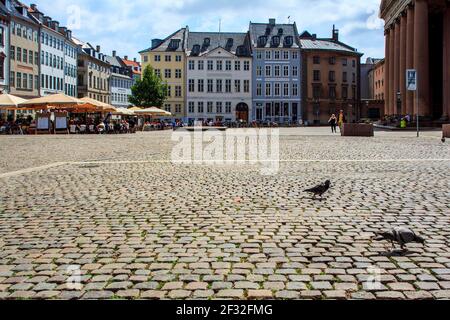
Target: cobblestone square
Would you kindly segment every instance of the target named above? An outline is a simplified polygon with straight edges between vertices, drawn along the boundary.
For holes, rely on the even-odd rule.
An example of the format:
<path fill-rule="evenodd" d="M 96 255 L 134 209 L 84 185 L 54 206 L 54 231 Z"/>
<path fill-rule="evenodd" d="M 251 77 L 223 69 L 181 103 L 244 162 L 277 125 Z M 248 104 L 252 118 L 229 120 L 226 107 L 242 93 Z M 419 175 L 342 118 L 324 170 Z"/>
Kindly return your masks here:
<path fill-rule="evenodd" d="M 250 164 L 228 165 L 189 165 L 171 164 L 170 157 L 173 145 L 170 131 L 125 135 L 91 136 L 0 136 L 0 299 L 450 299 L 450 144 L 440 142 L 440 132 L 426 132 L 418 139 L 411 133 L 376 132 L 375 138 L 346 138 L 328 135 L 328 128 L 280 129 L 280 172 L 272 176 L 261 175 L 259 168 Z M 387 230 L 396 226 L 408 226 L 426 239 L 425 245 L 410 244 L 405 254 L 390 251 L 390 243 L 371 241 L 377 231 Z M 327 179 L 331 179 L 332 187 L 321 202 L 302 191 Z M 80 287 L 71 286 L 80 280 Z"/>

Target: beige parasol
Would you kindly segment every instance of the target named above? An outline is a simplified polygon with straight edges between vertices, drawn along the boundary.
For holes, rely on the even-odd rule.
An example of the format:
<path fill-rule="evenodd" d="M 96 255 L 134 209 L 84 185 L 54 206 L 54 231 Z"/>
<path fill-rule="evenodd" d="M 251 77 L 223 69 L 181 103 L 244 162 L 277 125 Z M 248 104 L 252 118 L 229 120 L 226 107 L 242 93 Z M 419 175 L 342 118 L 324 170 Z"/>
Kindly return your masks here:
<path fill-rule="evenodd" d="M 155 107 L 152 107 L 148 108 L 134 111 L 136 115 L 141 115 L 146 116 L 144 115 L 153 116 L 171 116 L 173 115 L 169 112 Z"/>
<path fill-rule="evenodd" d="M 19 109 L 24 108 L 31 108 L 40 110 L 41 109 L 74 109 L 81 106 L 85 104 L 85 102 L 73 97 L 62 94 L 55 94 L 42 97 L 29 100 L 19 104 Z"/>
<path fill-rule="evenodd" d="M 13 95 L 7 94 L 4 94 L 0 95 L 0 109 L 5 110 L 16 110 L 18 109 L 18 105 L 27 101 L 27 100 L 21 98 Z"/>

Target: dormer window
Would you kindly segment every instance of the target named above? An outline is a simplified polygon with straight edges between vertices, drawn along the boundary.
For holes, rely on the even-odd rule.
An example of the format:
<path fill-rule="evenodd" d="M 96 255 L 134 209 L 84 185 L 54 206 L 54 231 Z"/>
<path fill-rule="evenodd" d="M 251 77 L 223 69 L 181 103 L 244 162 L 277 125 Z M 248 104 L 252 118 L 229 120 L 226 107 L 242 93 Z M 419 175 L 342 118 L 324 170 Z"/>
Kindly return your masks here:
<path fill-rule="evenodd" d="M 171 39 L 170 43 L 169 44 L 169 49 L 173 51 L 177 50 L 178 49 L 180 44 L 180 40 L 178 39 Z"/>
<path fill-rule="evenodd" d="M 293 37 L 291 36 L 286 36 L 284 39 L 284 46 L 287 47 L 292 47 L 293 45 Z"/>
<path fill-rule="evenodd" d="M 271 30 L 273 30 L 269 27 L 267 27 L 265 33 L 266 37 L 267 36 L 271 34 Z"/>
<path fill-rule="evenodd" d="M 205 47 L 209 47 L 210 45 L 210 38 L 205 38 L 203 44 Z"/>
<path fill-rule="evenodd" d="M 278 36 L 274 36 L 273 38 L 272 36 L 271 46 L 274 47 L 278 47 L 280 44 L 280 37 Z"/>
<path fill-rule="evenodd" d="M 283 35 L 284 31 L 282 28 L 279 28 L 278 31 L 278 35 L 281 36 Z"/>
<path fill-rule="evenodd" d="M 234 42 L 233 38 L 228 38 L 226 45 L 226 48 L 225 49 L 229 51 L 233 46 Z"/>
<path fill-rule="evenodd" d="M 267 43 L 267 39 L 268 40 L 267 36 L 260 36 L 258 39 L 258 47 L 265 47 Z"/>
<path fill-rule="evenodd" d="M 200 53 L 201 48 L 200 45 L 197 44 L 193 46 L 192 53 L 193 56 L 198 56 Z"/>

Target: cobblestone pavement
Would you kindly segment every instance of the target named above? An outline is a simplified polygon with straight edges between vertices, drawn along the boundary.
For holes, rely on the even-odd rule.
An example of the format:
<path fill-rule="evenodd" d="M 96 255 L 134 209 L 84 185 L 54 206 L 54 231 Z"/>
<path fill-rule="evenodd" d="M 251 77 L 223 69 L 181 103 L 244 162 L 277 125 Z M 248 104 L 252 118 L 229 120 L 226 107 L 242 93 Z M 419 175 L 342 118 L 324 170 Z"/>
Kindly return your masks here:
<path fill-rule="evenodd" d="M 141 134 L 126 136 L 76 136 L 0 137 L 0 299 L 79 299 L 137 298 L 144 299 L 259 299 L 266 298 L 289 299 L 450 299 L 450 144 L 441 144 L 438 132 L 427 133 L 418 140 L 408 134 L 380 133 L 374 138 L 345 138 L 328 136 L 325 129 L 283 129 L 280 144 L 282 162 L 279 175 L 262 176 L 258 167 L 244 164 L 232 166 L 176 165 L 170 163 L 171 143 L 170 132 Z M 427 240 L 425 245 L 411 244 L 407 253 L 390 252 L 388 243 L 371 241 L 375 231 L 408 225 Z M 315 201 L 301 191 L 328 178 L 332 180 L 333 188 L 322 201 Z M 82 290 L 68 289 L 69 269 L 80 266 Z M 380 279 L 380 285 L 371 286 L 373 279 Z"/>

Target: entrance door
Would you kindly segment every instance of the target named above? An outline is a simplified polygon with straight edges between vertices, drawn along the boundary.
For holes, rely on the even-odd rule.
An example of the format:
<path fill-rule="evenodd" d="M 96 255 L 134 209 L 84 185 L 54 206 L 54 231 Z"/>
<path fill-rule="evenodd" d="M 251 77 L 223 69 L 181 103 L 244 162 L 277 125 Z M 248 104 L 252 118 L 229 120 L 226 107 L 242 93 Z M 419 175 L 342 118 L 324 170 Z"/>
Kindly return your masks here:
<path fill-rule="evenodd" d="M 239 103 L 236 107 L 236 120 L 239 121 L 241 120 L 248 123 L 249 119 L 249 108 L 247 104 L 243 103 Z"/>

